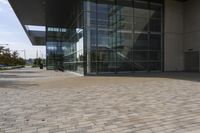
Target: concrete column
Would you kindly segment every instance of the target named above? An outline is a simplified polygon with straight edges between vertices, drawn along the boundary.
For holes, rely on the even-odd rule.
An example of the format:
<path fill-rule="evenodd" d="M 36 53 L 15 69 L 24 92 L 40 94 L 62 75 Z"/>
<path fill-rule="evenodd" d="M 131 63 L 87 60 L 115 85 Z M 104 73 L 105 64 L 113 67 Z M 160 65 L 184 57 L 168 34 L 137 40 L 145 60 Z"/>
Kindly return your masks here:
<path fill-rule="evenodd" d="M 196 51 L 200 51 L 200 0 L 187 0 L 185 3 L 184 20 L 184 34 L 185 32 L 184 39 L 184 50 L 185 52 L 189 50 Z"/>
<path fill-rule="evenodd" d="M 164 21 L 165 19 L 165 24 L 164 43 L 165 63 L 165 71 L 183 71 L 184 69 L 184 56 L 183 43 L 183 39 L 184 15 L 184 3 L 179 1 L 171 0 L 165 0 L 165 15 Z"/>
<path fill-rule="evenodd" d="M 88 12 L 86 12 L 84 18 L 85 16 L 85 21 L 86 19 L 85 24 L 87 33 L 86 38 L 87 42 L 86 40 L 87 45 L 86 43 L 87 47 L 87 73 L 91 73 L 91 55 L 90 51 L 91 47 L 91 30 L 89 29 L 88 31 L 88 27 L 92 27 L 91 26 L 90 22 L 91 23 L 90 13 Z M 89 11 L 90 11 L 90 2 L 86 2 L 86 10 Z"/>

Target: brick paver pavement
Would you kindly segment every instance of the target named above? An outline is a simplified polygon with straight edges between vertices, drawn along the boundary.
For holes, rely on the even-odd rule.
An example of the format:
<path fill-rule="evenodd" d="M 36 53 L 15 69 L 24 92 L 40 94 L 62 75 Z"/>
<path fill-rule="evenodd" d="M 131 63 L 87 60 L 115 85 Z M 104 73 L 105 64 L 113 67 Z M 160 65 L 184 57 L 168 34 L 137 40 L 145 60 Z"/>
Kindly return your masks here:
<path fill-rule="evenodd" d="M 65 73 L 32 69 L 28 68 L 27 69 L 17 70 L 0 73 L 0 133 L 112 133 L 187 133 L 191 132 L 191 133 L 200 131 L 200 74 L 172 73 L 145 75 L 139 74 L 134 77 L 83 77 L 65 72 Z"/>

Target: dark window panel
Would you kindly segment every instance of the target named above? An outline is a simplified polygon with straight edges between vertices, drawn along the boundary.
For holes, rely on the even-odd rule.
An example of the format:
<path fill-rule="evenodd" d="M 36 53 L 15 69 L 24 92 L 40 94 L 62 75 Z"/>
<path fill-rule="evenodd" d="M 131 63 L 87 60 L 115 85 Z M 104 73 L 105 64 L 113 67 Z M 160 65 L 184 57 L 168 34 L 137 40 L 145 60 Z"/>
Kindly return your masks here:
<path fill-rule="evenodd" d="M 150 62 L 149 65 L 149 70 L 152 71 L 161 71 L 161 63 L 159 62 Z"/>
<path fill-rule="evenodd" d="M 164 0 L 150 0 L 151 3 L 156 3 L 163 4 L 164 2 Z"/>
<path fill-rule="evenodd" d="M 144 61 L 148 60 L 148 53 L 150 52 L 146 51 L 133 51 L 133 60 L 136 61 Z"/>
<path fill-rule="evenodd" d="M 133 63 L 134 71 L 138 72 L 136 71 L 148 71 L 148 66 L 149 68 L 148 62 L 135 62 Z"/>
<path fill-rule="evenodd" d="M 132 62 L 117 62 L 117 72 L 130 72 L 134 69 L 132 69 L 132 64 L 133 66 Z"/>
<path fill-rule="evenodd" d="M 116 63 L 114 62 L 109 62 L 111 61 L 107 62 L 97 62 L 98 70 L 100 73 L 103 72 L 115 72 L 116 70 Z"/>
<path fill-rule="evenodd" d="M 153 4 L 150 4 L 150 18 L 157 18 L 161 19 L 162 11 L 162 5 L 155 4 L 151 3 Z"/>
<path fill-rule="evenodd" d="M 141 17 L 135 17 L 134 22 L 135 20 L 134 24 L 135 24 L 134 28 L 135 26 L 135 31 L 146 32 L 148 31 L 149 24 L 149 20 L 147 18 Z"/>
<path fill-rule="evenodd" d="M 115 62 L 116 60 L 116 52 L 112 50 L 99 50 L 98 53 L 97 57 L 97 61 L 102 62 L 110 62 L 108 61 L 112 62 Z"/>
<path fill-rule="evenodd" d="M 159 35 L 155 34 L 151 34 L 150 37 L 150 50 L 161 50 L 161 43 L 162 45 L 161 39 L 161 35 L 157 34 Z"/>
<path fill-rule="evenodd" d="M 160 61 L 161 59 L 161 53 L 156 51 L 151 51 L 150 54 L 150 59 L 148 60 L 155 61 Z"/>
<path fill-rule="evenodd" d="M 151 19 L 150 22 L 150 31 L 153 32 L 161 32 L 161 20 L 157 19 Z"/>
<path fill-rule="evenodd" d="M 148 34 L 141 34 L 143 33 L 140 34 L 138 33 L 134 35 L 134 40 L 135 38 L 134 42 L 133 47 L 134 50 L 148 50 Z"/>
<path fill-rule="evenodd" d="M 134 16 L 139 17 L 149 17 L 149 9 L 148 2 L 144 1 L 134 1 Z"/>

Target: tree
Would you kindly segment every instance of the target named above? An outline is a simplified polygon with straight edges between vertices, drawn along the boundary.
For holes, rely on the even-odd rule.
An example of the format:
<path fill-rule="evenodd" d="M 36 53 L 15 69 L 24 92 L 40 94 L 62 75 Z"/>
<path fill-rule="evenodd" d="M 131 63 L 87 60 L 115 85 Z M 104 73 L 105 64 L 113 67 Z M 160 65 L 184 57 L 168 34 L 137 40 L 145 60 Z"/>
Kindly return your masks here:
<path fill-rule="evenodd" d="M 2 55 L 4 50 L 4 47 L 0 46 L 0 55 Z"/>
<path fill-rule="evenodd" d="M 19 53 L 17 51 L 13 51 L 13 52 L 8 48 L 5 49 L 4 47 L 0 47 L 0 64 L 6 65 L 9 66 L 20 66 L 18 65 L 24 66 L 26 63 L 27 62 L 23 59 L 19 57 Z"/>
<path fill-rule="evenodd" d="M 42 64 L 43 64 L 43 60 L 41 58 L 38 58 L 34 59 L 33 63 L 33 67 L 39 67 L 41 63 Z"/>

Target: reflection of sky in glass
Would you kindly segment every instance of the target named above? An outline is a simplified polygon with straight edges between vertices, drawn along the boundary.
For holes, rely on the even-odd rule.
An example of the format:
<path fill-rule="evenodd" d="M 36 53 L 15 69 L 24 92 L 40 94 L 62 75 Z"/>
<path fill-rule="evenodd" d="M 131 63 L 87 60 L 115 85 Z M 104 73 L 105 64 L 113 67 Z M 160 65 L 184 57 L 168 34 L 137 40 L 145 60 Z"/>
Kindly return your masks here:
<path fill-rule="evenodd" d="M 25 26 L 27 30 L 36 31 L 46 31 L 46 30 L 45 26 L 35 26 L 31 25 L 27 25 Z"/>

